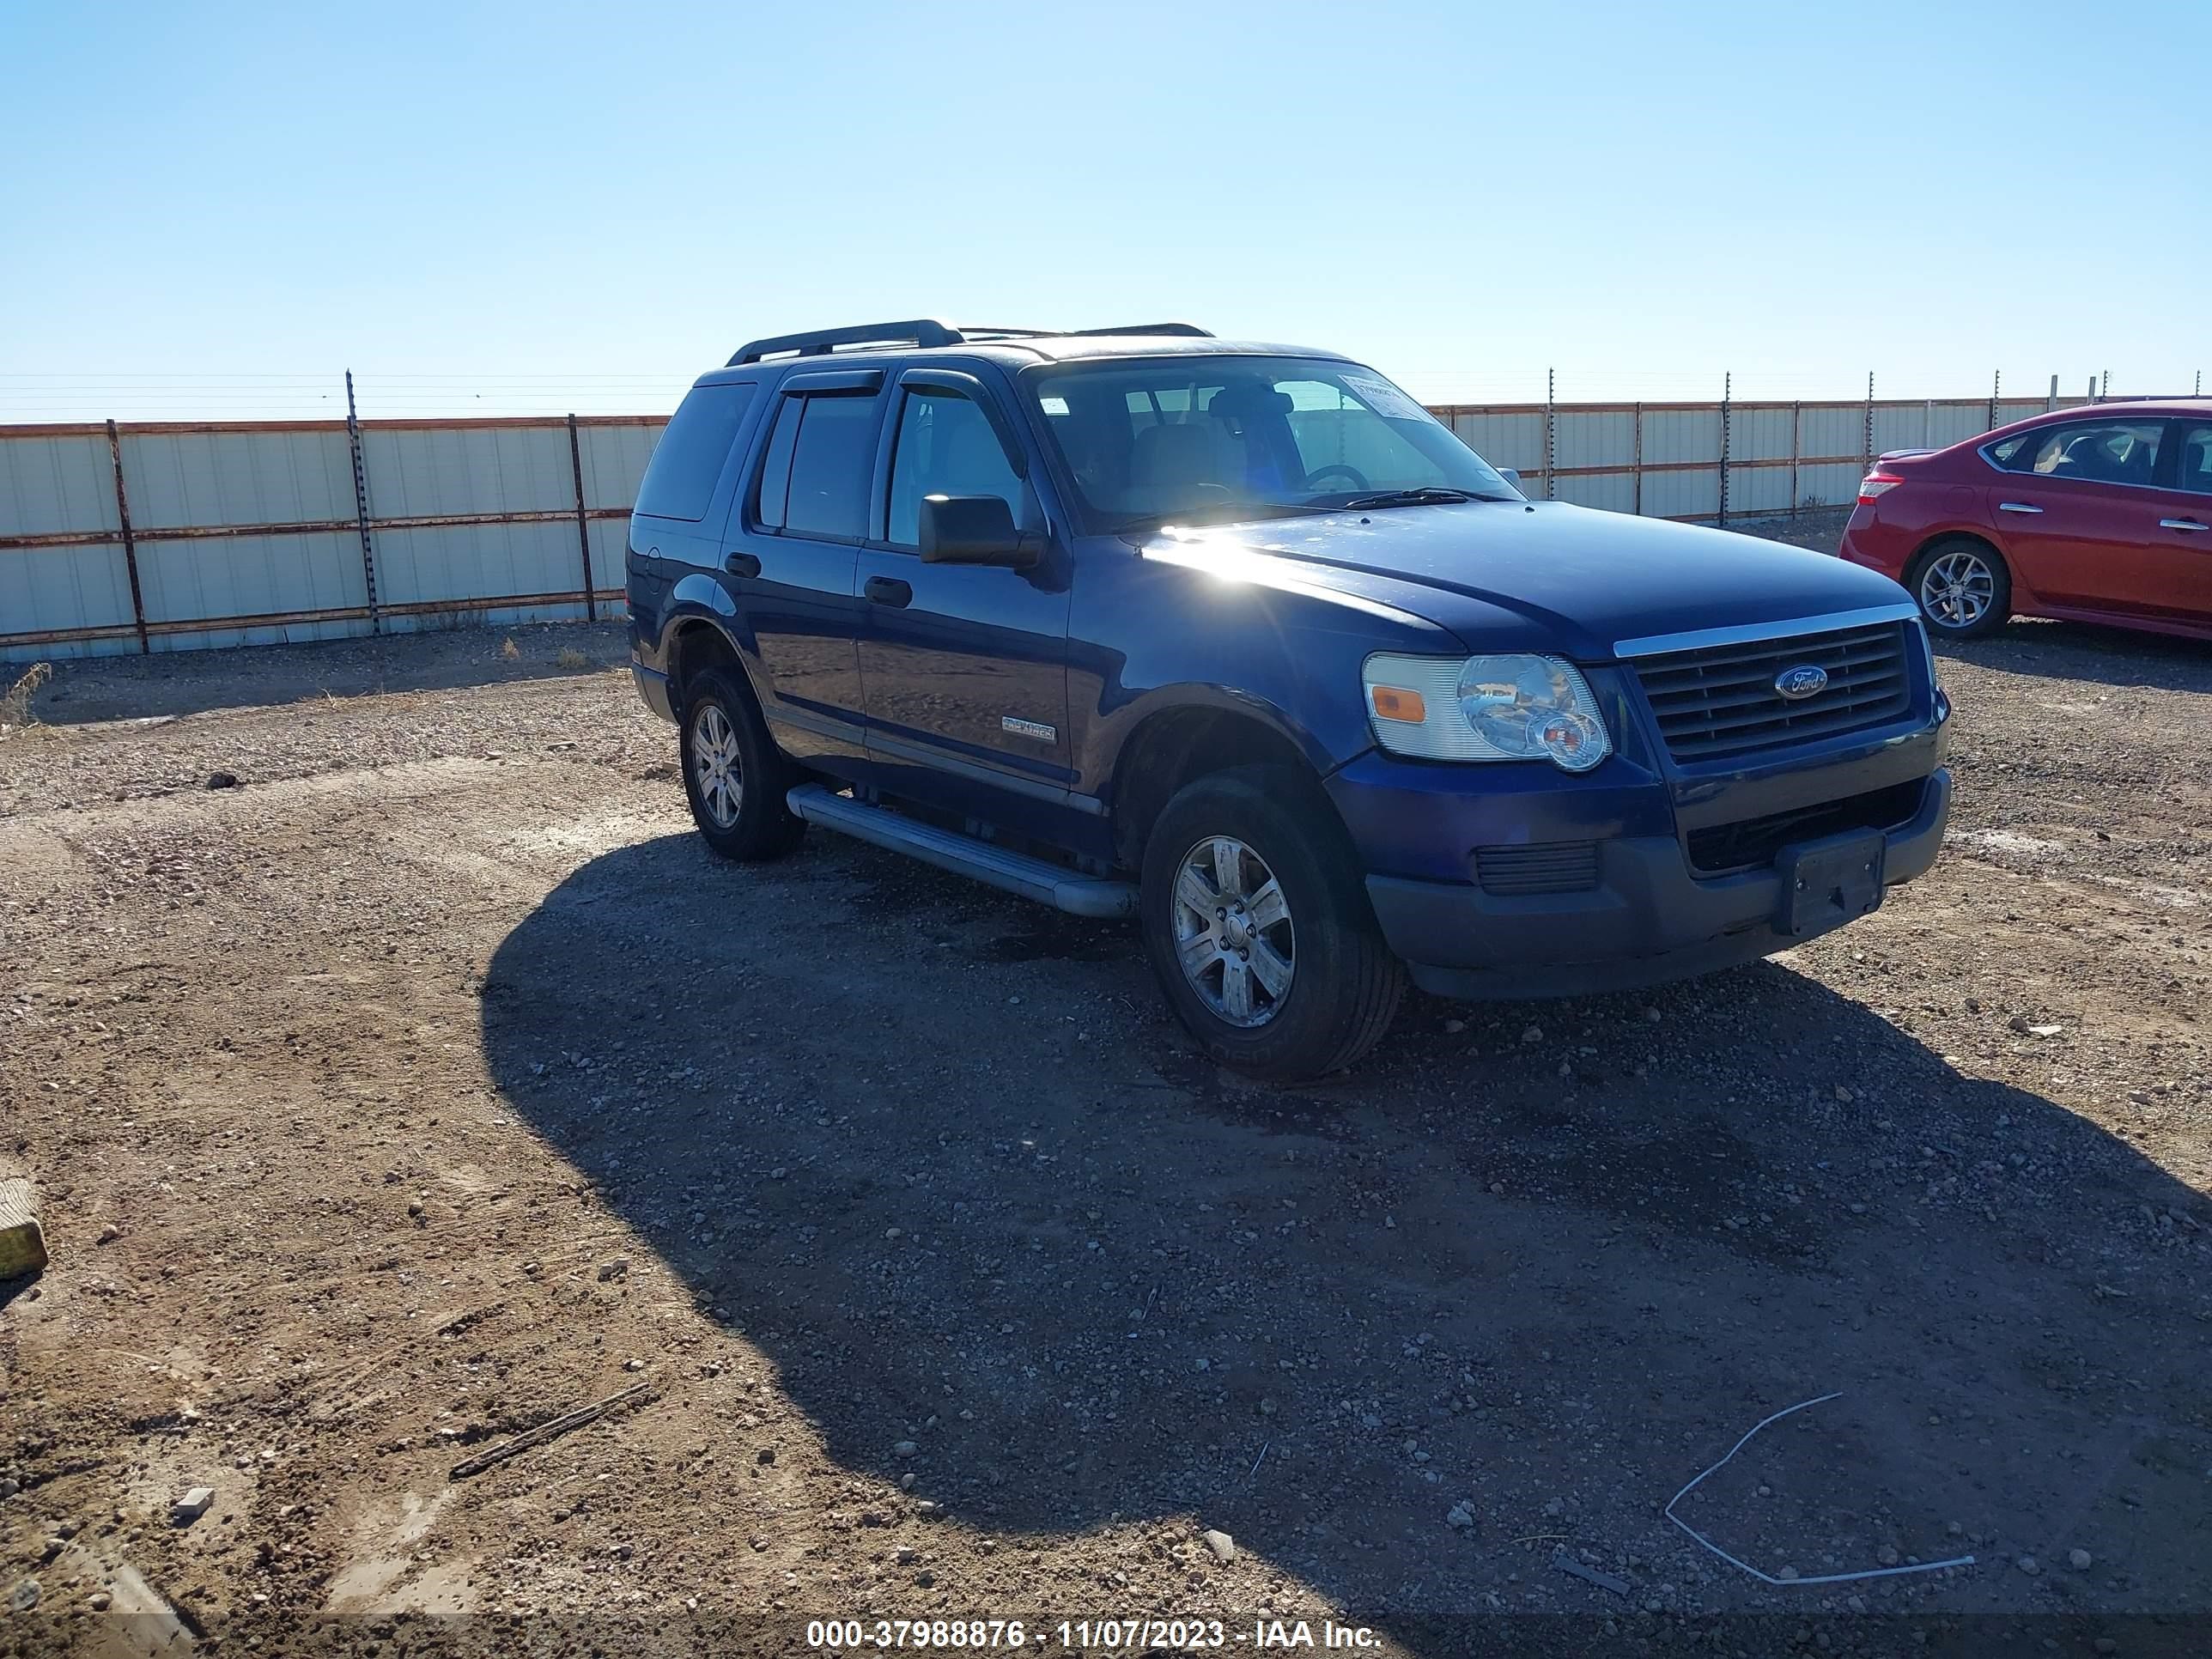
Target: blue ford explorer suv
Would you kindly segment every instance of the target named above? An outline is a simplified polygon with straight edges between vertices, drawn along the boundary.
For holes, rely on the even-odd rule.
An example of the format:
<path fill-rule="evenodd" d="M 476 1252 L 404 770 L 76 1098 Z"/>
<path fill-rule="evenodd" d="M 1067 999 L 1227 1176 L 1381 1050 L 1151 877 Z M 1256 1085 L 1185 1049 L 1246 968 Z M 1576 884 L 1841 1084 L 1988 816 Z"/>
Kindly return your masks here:
<path fill-rule="evenodd" d="M 627 564 L 635 678 L 647 703 L 676 722 L 690 810 L 709 845 L 738 860 L 776 856 L 817 823 L 1085 916 L 1133 915 L 1166 997 L 1209 1054 L 1263 1078 L 1294 1080 L 1349 1065 L 1386 1030 L 1407 985 L 1466 998 L 1576 994 L 1699 973 L 1778 951 L 1856 918 L 1934 861 L 1948 815 L 1947 704 L 1911 599 L 1887 578 L 1827 556 L 1719 532 L 1531 501 L 1378 372 L 1322 350 L 1220 341 L 1184 324 L 1057 333 L 915 321 L 758 340 L 696 382 L 659 441 L 630 523 Z"/>

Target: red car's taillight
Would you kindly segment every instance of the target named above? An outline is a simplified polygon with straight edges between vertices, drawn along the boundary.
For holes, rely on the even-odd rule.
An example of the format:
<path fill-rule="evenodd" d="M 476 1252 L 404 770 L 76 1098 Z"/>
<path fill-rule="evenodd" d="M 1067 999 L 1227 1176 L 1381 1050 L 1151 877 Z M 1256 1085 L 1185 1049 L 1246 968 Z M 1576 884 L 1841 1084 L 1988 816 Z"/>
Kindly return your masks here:
<path fill-rule="evenodd" d="M 1861 504 L 1869 503 L 1876 497 L 1904 482 L 1903 478 L 1894 474 L 1877 469 L 1865 476 L 1859 485 L 1857 501 Z"/>

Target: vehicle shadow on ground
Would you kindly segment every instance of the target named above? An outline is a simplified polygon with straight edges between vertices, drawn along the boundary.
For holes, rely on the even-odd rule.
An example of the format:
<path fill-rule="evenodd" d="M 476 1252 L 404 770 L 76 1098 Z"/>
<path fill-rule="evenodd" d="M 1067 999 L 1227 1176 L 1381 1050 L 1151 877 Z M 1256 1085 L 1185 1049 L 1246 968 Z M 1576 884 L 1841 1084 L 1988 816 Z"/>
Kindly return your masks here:
<path fill-rule="evenodd" d="M 2091 623 L 2016 618 L 1993 635 L 1978 640 L 1936 641 L 1939 662 L 1956 660 L 2000 672 L 2113 687 L 2212 693 L 2212 642 Z"/>
<path fill-rule="evenodd" d="M 64 659 L 52 665 L 52 677 L 33 695 L 28 711 L 40 724 L 66 726 L 125 719 L 178 718 L 227 708 L 273 706 L 315 698 L 452 690 L 601 672 L 624 665 L 627 650 L 623 623 L 580 623 L 425 629 L 380 638 Z M 0 693 L 29 665 L 0 664 Z"/>
<path fill-rule="evenodd" d="M 2033 1093 L 1966 1078 L 1885 1018 L 1771 963 L 1655 995 L 1458 1009 L 1420 1002 L 1369 1064 L 1321 1087 L 1278 1093 L 1227 1079 L 1177 1043 L 1127 929 L 1064 920 L 868 848 L 816 840 L 784 864 L 738 869 L 678 835 L 621 848 L 578 869 L 500 945 L 482 993 L 489 1070 L 514 1108 L 727 1327 L 759 1348 L 836 1462 L 984 1528 L 1051 1535 L 1185 1514 L 1362 1616 L 1416 1620 L 1541 1607 L 1594 1615 L 1624 1605 L 1549 1565 L 1560 1544 L 1635 1563 L 1638 1594 L 1811 1611 L 1701 1554 L 1657 1516 L 1665 1499 L 1769 1410 L 1837 1389 L 1849 1397 L 1776 1442 L 1758 1474 L 1702 1491 L 1700 1523 L 1765 1561 L 1868 1566 L 1879 1547 L 1936 1560 L 1962 1547 L 1948 1521 L 2008 1553 L 2132 1524 L 2130 1595 L 2172 1595 L 2212 1512 L 2186 1424 L 2211 1405 L 2185 1280 L 2130 1273 L 2197 1194 L 2103 1131 Z M 1910 1593 L 2011 1609 L 2038 1586 L 1994 1569 Z M 1223 1572 L 1197 1543 L 1174 1571 Z"/>

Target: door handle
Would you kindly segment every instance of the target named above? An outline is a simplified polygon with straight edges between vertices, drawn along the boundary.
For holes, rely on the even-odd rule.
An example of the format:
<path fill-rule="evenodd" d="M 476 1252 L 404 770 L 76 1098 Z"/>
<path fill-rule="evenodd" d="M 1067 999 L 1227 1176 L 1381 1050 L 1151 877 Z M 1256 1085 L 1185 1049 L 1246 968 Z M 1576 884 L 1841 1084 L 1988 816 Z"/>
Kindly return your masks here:
<path fill-rule="evenodd" d="M 914 593 L 910 584 L 902 580 L 881 576 L 871 576 L 864 585 L 865 597 L 872 602 L 896 608 L 902 608 L 910 603 Z"/>
<path fill-rule="evenodd" d="M 2034 514 L 2039 514 L 2045 511 L 2040 507 L 2021 502 L 2007 501 L 1999 503 L 1999 510 L 2008 513 Z"/>
<path fill-rule="evenodd" d="M 728 554 L 724 562 L 724 568 L 732 574 L 744 578 L 751 578 L 759 576 L 762 567 L 758 556 L 740 551 Z"/>
<path fill-rule="evenodd" d="M 2160 520 L 2160 528 L 2185 532 L 2203 532 L 2212 528 L 2212 525 L 2189 519 L 2169 518 Z"/>

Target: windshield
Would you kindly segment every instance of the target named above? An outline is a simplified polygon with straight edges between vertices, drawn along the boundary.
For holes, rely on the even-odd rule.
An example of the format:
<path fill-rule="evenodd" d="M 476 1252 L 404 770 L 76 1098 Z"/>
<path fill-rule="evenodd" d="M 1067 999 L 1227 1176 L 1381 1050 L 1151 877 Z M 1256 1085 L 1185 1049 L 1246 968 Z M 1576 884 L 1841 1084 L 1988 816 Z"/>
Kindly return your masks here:
<path fill-rule="evenodd" d="M 1156 521 L 1258 517 L 1288 512 L 1474 500 L 1520 501 L 1519 492 L 1413 399 L 1370 369 L 1326 359 L 1192 356 L 1075 365 L 1031 371 L 1022 376 L 1073 479 L 1092 530 L 1120 529 Z"/>

